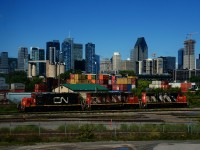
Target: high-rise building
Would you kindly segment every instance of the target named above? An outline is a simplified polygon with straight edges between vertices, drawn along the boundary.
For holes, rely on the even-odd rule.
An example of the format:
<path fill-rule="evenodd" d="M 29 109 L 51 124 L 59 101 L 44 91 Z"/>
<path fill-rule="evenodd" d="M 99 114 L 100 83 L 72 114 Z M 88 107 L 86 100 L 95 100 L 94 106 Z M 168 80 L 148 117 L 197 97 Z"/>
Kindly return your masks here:
<path fill-rule="evenodd" d="M 116 73 L 120 72 L 118 71 L 121 70 L 121 62 L 122 62 L 120 53 L 118 52 L 114 52 L 112 60 L 112 70 Z"/>
<path fill-rule="evenodd" d="M 138 38 L 136 43 L 135 44 L 134 49 L 132 49 L 130 54 L 130 58 L 133 63 L 133 69 L 136 73 L 137 68 L 136 70 L 136 65 L 137 61 L 142 61 L 148 58 L 148 47 L 147 45 L 144 37 L 139 37 L 141 38 Z"/>
<path fill-rule="evenodd" d="M 152 63 L 153 67 L 153 74 L 155 75 L 159 75 L 163 74 L 163 58 L 154 58 L 153 61 L 153 65 Z"/>
<path fill-rule="evenodd" d="M 44 49 L 41 49 L 37 47 L 31 47 L 30 50 L 30 59 L 34 61 L 45 60 L 45 54 Z M 38 62 L 34 63 L 36 64 L 36 75 L 43 76 L 41 75 L 45 75 L 45 64 L 42 62 Z"/>
<path fill-rule="evenodd" d="M 85 56 L 86 66 L 85 70 L 86 68 L 86 73 L 94 73 L 95 75 L 96 71 L 96 66 L 95 68 L 96 64 L 94 63 L 97 63 L 95 59 L 95 44 L 91 43 L 87 43 L 85 46 Z"/>
<path fill-rule="evenodd" d="M 176 67 L 176 57 L 173 57 L 169 56 L 165 57 L 161 56 L 162 57 L 158 57 L 163 59 L 163 73 L 172 73 L 174 69 L 175 71 Z"/>
<path fill-rule="evenodd" d="M 133 65 L 132 61 L 129 60 L 131 59 L 126 59 L 128 60 L 122 60 L 121 70 L 133 70 Z"/>
<path fill-rule="evenodd" d="M 83 45 L 82 44 L 78 44 L 74 43 L 73 46 L 73 61 L 77 61 L 75 60 L 81 61 L 83 58 Z"/>
<path fill-rule="evenodd" d="M 153 73 L 153 60 L 151 59 L 146 59 L 142 61 L 142 74 L 152 75 Z"/>
<path fill-rule="evenodd" d="M 200 53 L 199 56 L 196 60 L 196 69 L 200 69 Z"/>
<path fill-rule="evenodd" d="M 112 67 L 111 60 L 108 58 L 104 58 L 100 60 L 100 73 L 110 73 L 112 69 Z"/>
<path fill-rule="evenodd" d="M 6 75 L 9 71 L 8 62 L 8 52 L 1 52 L 0 59 L 0 73 L 5 73 Z"/>
<path fill-rule="evenodd" d="M 64 67 L 66 67 L 65 70 L 67 71 L 71 69 L 72 69 L 72 63 L 73 57 L 72 53 L 73 45 L 73 38 L 67 38 L 63 41 L 62 46 L 62 59 L 66 66 Z"/>
<path fill-rule="evenodd" d="M 53 65 L 54 64 L 56 64 L 56 48 L 54 47 L 49 47 L 49 59 L 48 57 L 49 63 Z"/>
<path fill-rule="evenodd" d="M 45 76 L 46 72 L 46 64 L 42 62 L 39 62 L 39 75 Z M 40 48 L 39 49 L 39 60 L 45 60 L 45 50 Z"/>
<path fill-rule="evenodd" d="M 184 52 L 184 48 L 182 48 L 178 50 L 178 69 L 183 69 L 183 60 Z"/>
<path fill-rule="evenodd" d="M 63 59 L 62 57 L 63 62 L 65 62 L 66 66 L 66 70 L 75 69 L 75 61 L 82 61 L 83 59 L 83 45 L 81 44 L 74 43 L 73 38 L 67 38 L 63 41 L 62 46 L 62 55 Z"/>
<path fill-rule="evenodd" d="M 9 70 L 9 72 L 14 72 L 17 68 L 17 62 L 18 62 L 17 58 L 8 58 Z"/>
<path fill-rule="evenodd" d="M 28 68 L 28 49 L 25 47 L 20 47 L 18 50 L 18 70 L 22 70 L 27 72 Z"/>
<path fill-rule="evenodd" d="M 187 69 L 191 70 L 195 69 L 195 42 L 196 44 L 195 40 L 190 39 L 185 41 L 184 42 L 184 50 L 183 65 L 183 69 Z"/>
<path fill-rule="evenodd" d="M 75 68 L 73 69 L 78 70 L 85 71 L 85 60 L 84 59 L 82 60 L 78 61 L 80 60 L 75 60 Z"/>
<path fill-rule="evenodd" d="M 99 74 L 100 70 L 100 56 L 95 54 L 95 65 L 96 63 L 95 67 L 96 73 Z"/>
<path fill-rule="evenodd" d="M 39 53 L 38 49 L 40 48 L 36 47 L 31 47 L 30 50 L 30 60 L 37 61 L 35 60 L 39 60 Z M 35 63 L 36 71 L 36 75 L 39 75 L 39 62 L 37 62 Z"/>
<path fill-rule="evenodd" d="M 30 50 L 30 59 L 33 60 L 39 60 L 39 48 L 37 47 L 31 47 Z"/>
<path fill-rule="evenodd" d="M 51 56 L 51 57 L 55 57 L 55 62 L 59 62 L 60 54 L 60 44 L 59 40 L 52 40 L 54 41 L 50 41 L 46 43 L 46 60 L 49 60 L 50 59 L 50 48 L 53 47 L 55 48 L 55 52 L 54 55 L 56 56 Z"/>
<path fill-rule="evenodd" d="M 137 61 L 136 64 L 136 69 L 135 74 L 139 74 L 137 75 L 142 74 L 143 74 L 143 61 Z"/>

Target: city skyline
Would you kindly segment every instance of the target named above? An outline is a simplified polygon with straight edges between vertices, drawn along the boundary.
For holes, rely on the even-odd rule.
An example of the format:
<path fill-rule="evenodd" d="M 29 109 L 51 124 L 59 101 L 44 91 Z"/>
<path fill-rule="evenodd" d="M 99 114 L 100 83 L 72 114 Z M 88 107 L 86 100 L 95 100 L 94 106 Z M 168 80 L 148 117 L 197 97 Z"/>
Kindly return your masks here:
<path fill-rule="evenodd" d="M 17 57 L 17 52 L 19 47 L 26 47 L 30 50 L 30 47 L 39 47 L 45 49 L 46 42 L 54 40 L 58 40 L 62 43 L 69 36 L 74 38 L 77 43 L 85 44 L 92 41 L 96 46 L 96 53 L 103 57 L 108 58 L 112 57 L 113 53 L 117 51 L 122 55 L 122 59 L 130 58 L 130 51 L 139 37 L 145 37 L 149 50 L 148 54 L 150 58 L 152 53 L 156 53 L 156 56 L 173 56 L 177 57 L 179 49 L 184 47 L 184 42 L 188 33 L 199 32 L 200 21 L 198 21 L 198 16 L 200 16 L 198 9 L 200 2 L 197 0 L 169 0 L 165 1 L 151 0 L 153 1 L 143 0 L 139 1 L 133 0 L 126 0 L 126 4 L 123 0 L 96 1 L 88 0 L 84 1 L 78 0 L 73 1 L 63 0 L 47 0 L 42 1 L 36 0 L 32 1 L 18 0 L 0 0 L 0 39 L 1 43 L 0 48 L 0 52 L 5 51 L 9 53 L 9 57 Z M 199 53 L 200 47 L 198 42 L 200 38 L 200 33 L 191 36 L 196 42 L 195 50 L 196 58 Z"/>

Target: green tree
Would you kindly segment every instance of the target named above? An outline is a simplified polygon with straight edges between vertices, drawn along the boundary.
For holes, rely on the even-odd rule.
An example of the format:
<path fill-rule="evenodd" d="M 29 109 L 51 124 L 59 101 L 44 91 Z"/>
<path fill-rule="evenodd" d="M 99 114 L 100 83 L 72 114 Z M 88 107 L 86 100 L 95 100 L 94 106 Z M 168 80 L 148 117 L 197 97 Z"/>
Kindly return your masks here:
<path fill-rule="evenodd" d="M 143 80 L 139 79 L 138 82 L 138 87 L 136 87 L 143 90 L 147 90 L 145 89 L 149 88 L 149 83 L 150 85 L 151 81 Z"/>
<path fill-rule="evenodd" d="M 35 87 L 35 84 L 38 84 L 43 82 L 43 79 L 42 79 L 38 77 L 34 77 L 31 79 L 27 80 L 25 88 L 26 93 L 27 92 L 33 92 Z"/>
<path fill-rule="evenodd" d="M 6 82 L 10 84 L 13 83 L 24 83 L 24 85 L 27 81 L 28 80 L 26 72 L 22 71 L 17 71 L 10 73 L 7 75 L 6 76 L 5 74 Z"/>
<path fill-rule="evenodd" d="M 120 73 L 123 77 L 128 76 L 135 76 L 135 72 L 132 70 L 121 70 L 120 72 L 119 70 L 119 75 Z"/>
<path fill-rule="evenodd" d="M 189 80 L 190 82 L 194 82 L 197 83 L 198 87 L 200 84 L 200 76 L 192 76 Z"/>
<path fill-rule="evenodd" d="M 131 92 L 135 95 L 133 96 L 138 96 L 140 99 L 143 91 L 143 90 L 139 88 L 135 88 L 131 90 L 133 91 Z"/>

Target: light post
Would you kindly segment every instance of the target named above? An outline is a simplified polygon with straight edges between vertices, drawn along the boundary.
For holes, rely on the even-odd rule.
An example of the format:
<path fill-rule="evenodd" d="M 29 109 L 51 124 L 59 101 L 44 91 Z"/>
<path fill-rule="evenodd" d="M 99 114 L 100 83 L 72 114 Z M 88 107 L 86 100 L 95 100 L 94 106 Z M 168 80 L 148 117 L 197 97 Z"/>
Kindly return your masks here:
<path fill-rule="evenodd" d="M 59 59 L 58 66 L 58 93 L 60 93 L 60 61 Z"/>
<path fill-rule="evenodd" d="M 60 66 L 61 62 L 60 61 L 60 57 L 62 56 L 62 52 L 59 53 L 59 56 L 58 60 L 59 58 L 58 67 L 58 91 L 60 94 Z"/>
<path fill-rule="evenodd" d="M 96 79 L 95 83 L 97 84 L 97 62 L 95 60 L 95 64 L 96 70 L 95 69 L 96 74 L 96 78 L 94 79 Z"/>

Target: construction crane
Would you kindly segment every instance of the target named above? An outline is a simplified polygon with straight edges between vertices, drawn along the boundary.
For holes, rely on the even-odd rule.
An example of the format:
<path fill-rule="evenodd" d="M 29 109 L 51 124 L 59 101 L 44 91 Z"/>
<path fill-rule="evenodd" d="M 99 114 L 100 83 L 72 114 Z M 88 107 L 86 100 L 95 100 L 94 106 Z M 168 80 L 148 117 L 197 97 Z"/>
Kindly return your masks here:
<path fill-rule="evenodd" d="M 197 34 L 199 33 L 197 32 L 191 32 L 193 33 L 188 33 L 186 37 L 186 39 L 191 39 L 192 37 L 192 35 Z"/>
<path fill-rule="evenodd" d="M 156 57 L 156 53 L 154 53 L 156 52 L 152 53 L 152 57 L 155 58 Z"/>

